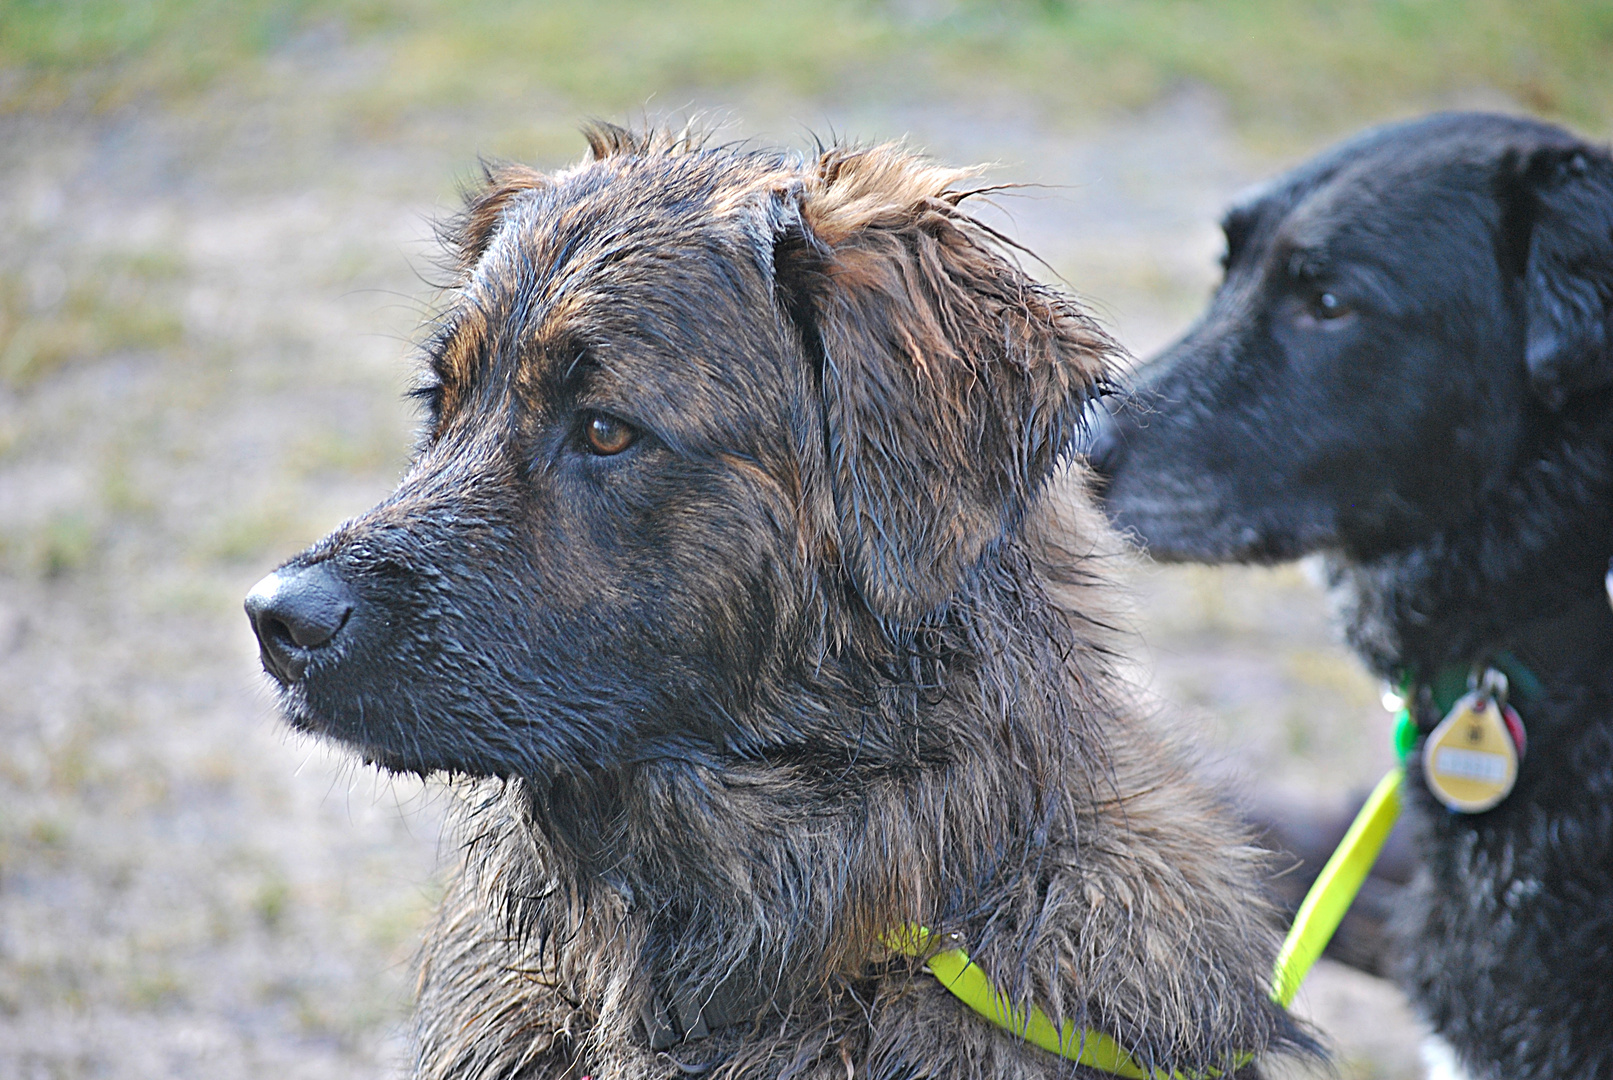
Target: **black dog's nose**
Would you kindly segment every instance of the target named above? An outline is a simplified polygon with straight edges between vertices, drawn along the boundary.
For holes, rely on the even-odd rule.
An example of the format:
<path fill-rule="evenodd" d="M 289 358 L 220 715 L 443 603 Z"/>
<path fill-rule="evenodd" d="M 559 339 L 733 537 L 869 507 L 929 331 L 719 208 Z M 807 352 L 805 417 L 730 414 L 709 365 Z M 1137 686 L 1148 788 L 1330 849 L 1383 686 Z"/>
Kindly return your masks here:
<path fill-rule="evenodd" d="M 245 609 L 260 644 L 260 654 L 265 671 L 285 685 L 303 678 L 311 651 L 329 644 L 346 623 L 355 606 L 351 590 L 324 562 L 309 566 L 279 570 L 258 582 L 246 598 Z"/>
<path fill-rule="evenodd" d="M 1101 497 L 1124 455 L 1124 445 L 1116 418 L 1111 414 L 1111 408 L 1100 403 L 1090 409 L 1084 434 L 1078 443 L 1077 449 L 1084 457 L 1096 475 L 1095 490 Z"/>

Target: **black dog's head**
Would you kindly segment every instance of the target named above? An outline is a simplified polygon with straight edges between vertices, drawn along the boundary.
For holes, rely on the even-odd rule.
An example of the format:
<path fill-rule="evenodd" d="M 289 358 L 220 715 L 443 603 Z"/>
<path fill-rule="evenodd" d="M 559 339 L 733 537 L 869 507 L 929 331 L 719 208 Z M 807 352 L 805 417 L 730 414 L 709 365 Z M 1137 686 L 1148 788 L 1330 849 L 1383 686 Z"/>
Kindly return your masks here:
<path fill-rule="evenodd" d="M 1369 132 L 1276 179 L 1226 215 L 1225 278 L 1201 322 L 1137 375 L 1136 393 L 1093 445 L 1092 463 L 1108 476 L 1106 498 L 1112 517 L 1165 559 L 1276 561 L 1328 549 L 1359 560 L 1404 547 L 1466 519 L 1524 461 L 1536 432 L 1613 380 L 1613 160 L 1561 129 L 1527 119 L 1449 113 Z"/>
<path fill-rule="evenodd" d="M 1066 447 L 1109 345 L 1067 301 L 1028 280 L 984 229 L 959 210 L 961 173 L 937 168 L 894 148 L 830 149 L 814 161 L 603 128 L 591 133 L 593 159 L 558 175 L 514 168 L 493 172 L 450 237 L 460 276 L 429 350 L 428 421 L 416 459 L 396 493 L 266 577 L 246 603 L 286 715 L 296 727 L 336 737 L 387 768 L 506 776 L 572 774 L 657 758 L 716 760 L 859 735 L 825 696 L 857 689 L 845 658 L 937 616 L 950 597 L 1011 533 Z"/>

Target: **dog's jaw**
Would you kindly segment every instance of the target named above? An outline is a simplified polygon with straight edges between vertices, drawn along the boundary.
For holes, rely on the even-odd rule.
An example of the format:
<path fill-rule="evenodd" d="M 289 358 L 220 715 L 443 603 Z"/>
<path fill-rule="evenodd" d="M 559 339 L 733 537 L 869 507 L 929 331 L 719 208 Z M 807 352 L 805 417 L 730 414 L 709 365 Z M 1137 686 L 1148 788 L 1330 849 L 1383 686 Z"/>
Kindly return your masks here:
<path fill-rule="evenodd" d="M 1170 483 L 1168 479 L 1136 492 L 1126 484 L 1112 486 L 1107 496 L 1112 522 L 1119 531 L 1158 562 L 1273 564 L 1297 559 L 1327 547 L 1334 540 L 1331 530 L 1315 527 L 1313 518 L 1296 527 L 1293 523 L 1278 521 L 1263 525 L 1236 518 L 1225 505 L 1203 497 L 1202 490 L 1193 490 L 1179 500 L 1169 494 Z"/>

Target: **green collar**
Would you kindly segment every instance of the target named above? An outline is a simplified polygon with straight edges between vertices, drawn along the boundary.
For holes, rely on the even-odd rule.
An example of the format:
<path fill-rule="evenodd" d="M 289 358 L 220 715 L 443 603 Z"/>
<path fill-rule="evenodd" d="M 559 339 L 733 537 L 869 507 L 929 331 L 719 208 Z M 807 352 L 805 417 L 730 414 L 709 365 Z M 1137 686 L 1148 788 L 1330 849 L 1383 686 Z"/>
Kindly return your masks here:
<path fill-rule="evenodd" d="M 1437 715 L 1442 718 L 1448 714 L 1457 701 L 1468 692 L 1473 665 L 1448 665 L 1435 671 L 1429 679 L 1419 679 L 1409 670 L 1401 676 L 1398 689 L 1403 705 L 1395 716 L 1394 745 L 1398 757 L 1403 766 L 1423 732 L 1417 721 L 1413 706 L 1421 689 L 1426 687 Z M 1511 651 L 1501 651 L 1485 663 L 1507 677 L 1510 702 L 1525 704 L 1542 696 L 1544 691 L 1539 678 Z"/>
<path fill-rule="evenodd" d="M 1469 691 L 1469 676 L 1475 665 L 1449 665 L 1439 669 L 1427 680 L 1416 680 L 1408 673 L 1402 680 L 1403 697 L 1409 702 L 1411 693 L 1421 684 L 1429 688 L 1433 703 L 1442 716 L 1450 710 L 1459 699 Z M 1508 678 L 1510 700 L 1516 702 L 1526 702 L 1542 695 L 1543 687 L 1537 676 L 1511 651 L 1502 651 L 1487 660 L 1482 666 L 1495 668 Z"/>

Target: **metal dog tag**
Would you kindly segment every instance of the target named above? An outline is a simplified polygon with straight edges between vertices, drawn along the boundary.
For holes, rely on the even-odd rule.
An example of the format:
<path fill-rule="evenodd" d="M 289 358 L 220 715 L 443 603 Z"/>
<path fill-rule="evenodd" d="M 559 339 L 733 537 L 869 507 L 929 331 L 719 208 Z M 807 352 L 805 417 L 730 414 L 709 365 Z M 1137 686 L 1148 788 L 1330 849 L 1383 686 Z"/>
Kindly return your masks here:
<path fill-rule="evenodd" d="M 1425 740 L 1422 758 L 1425 780 L 1430 791 L 1446 808 L 1465 813 L 1479 813 L 1495 807 L 1508 796 L 1516 781 L 1524 737 L 1521 720 L 1505 701 L 1505 680 L 1496 673 L 1486 671 L 1483 685 L 1458 700 L 1444 719 Z"/>

